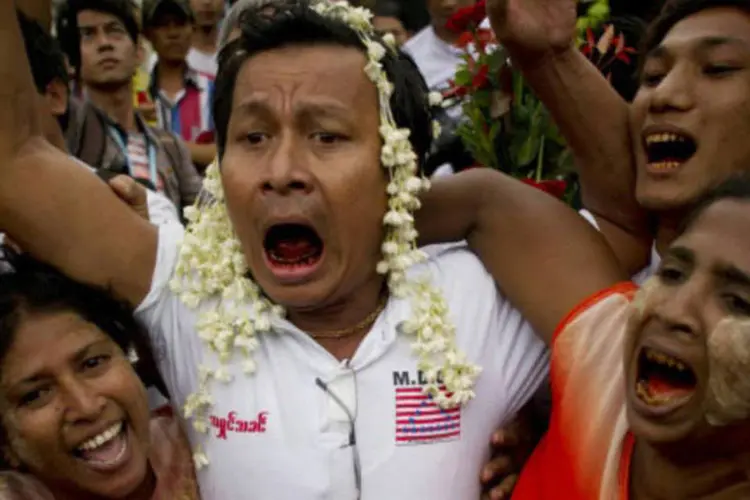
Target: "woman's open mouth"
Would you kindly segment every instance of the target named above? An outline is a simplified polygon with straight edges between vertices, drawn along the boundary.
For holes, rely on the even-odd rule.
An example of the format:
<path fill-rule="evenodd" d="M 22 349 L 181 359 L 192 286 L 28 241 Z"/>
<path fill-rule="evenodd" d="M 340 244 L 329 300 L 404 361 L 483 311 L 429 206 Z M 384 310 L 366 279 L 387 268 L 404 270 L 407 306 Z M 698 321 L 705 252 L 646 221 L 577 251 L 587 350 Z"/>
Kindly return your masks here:
<path fill-rule="evenodd" d="M 130 458 L 130 451 L 128 427 L 125 421 L 121 421 L 114 424 L 99 434 L 84 441 L 73 450 L 73 455 L 92 469 L 101 472 L 112 472 L 123 466 Z"/>
<path fill-rule="evenodd" d="M 697 152 L 697 143 L 693 138 L 685 134 L 675 133 L 661 133 L 653 132 L 644 135 L 644 145 L 647 157 L 648 167 L 652 172 L 659 173 L 666 173 L 675 170 L 690 159 Z"/>
<path fill-rule="evenodd" d="M 271 272 L 279 279 L 286 282 L 296 282 L 306 279 L 318 268 L 322 260 L 324 247 L 323 241 L 314 229 L 308 225 L 295 223 L 272 225 L 266 233 L 264 240 L 264 253 L 266 262 Z"/>
<path fill-rule="evenodd" d="M 663 414 L 673 411 L 687 403 L 695 393 L 697 386 L 697 377 L 692 367 L 685 361 L 652 347 L 643 347 L 639 353 L 635 391 L 638 400 L 655 413 Z"/>

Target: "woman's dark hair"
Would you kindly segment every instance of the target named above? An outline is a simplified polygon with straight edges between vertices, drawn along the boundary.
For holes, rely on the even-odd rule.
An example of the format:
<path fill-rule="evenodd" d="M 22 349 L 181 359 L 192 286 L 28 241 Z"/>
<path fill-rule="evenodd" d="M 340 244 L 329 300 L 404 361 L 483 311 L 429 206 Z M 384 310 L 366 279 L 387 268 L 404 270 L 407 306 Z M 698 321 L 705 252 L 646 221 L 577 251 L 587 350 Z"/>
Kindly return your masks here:
<path fill-rule="evenodd" d="M 57 13 L 56 28 L 58 39 L 71 64 L 76 70 L 80 70 L 80 35 L 77 18 L 81 11 L 89 10 L 109 14 L 121 21 L 133 43 L 137 44 L 140 32 L 139 22 L 136 16 L 136 6 L 132 0 L 67 0 L 59 9 Z"/>
<path fill-rule="evenodd" d="M 691 211 L 682 222 L 679 232 L 681 234 L 687 230 L 706 210 L 717 202 L 727 200 L 750 201 L 750 172 L 743 172 L 730 177 L 714 188 L 703 194 L 695 203 Z"/>
<path fill-rule="evenodd" d="M 227 130 L 231 112 L 237 75 L 246 61 L 254 55 L 282 47 L 324 45 L 329 44 L 356 48 L 364 52 L 365 48 L 356 32 L 343 22 L 320 15 L 311 9 L 309 0 L 276 0 L 244 11 L 239 22 L 241 36 L 224 47 L 219 56 L 219 69 L 216 80 L 213 108 L 219 158 L 223 156 L 227 138 Z M 410 139 L 417 155 L 420 167 L 431 147 L 432 139 L 432 117 L 428 102 L 428 89 L 414 62 L 402 52 L 394 52 L 389 50 L 382 61 L 383 67 L 395 89 L 390 102 L 397 126 L 411 130 Z"/>
<path fill-rule="evenodd" d="M 667 0 L 658 16 L 651 22 L 644 38 L 641 53 L 645 56 L 655 49 L 663 40 L 669 31 L 678 23 L 684 19 L 697 13 L 707 9 L 725 7 L 733 7 L 744 11 L 750 14 L 750 0 Z"/>
<path fill-rule="evenodd" d="M 30 314 L 69 312 L 75 313 L 104 332 L 126 353 L 134 350 L 139 360 L 135 368 L 145 385 L 153 385 L 166 395 L 166 388 L 155 370 L 154 358 L 146 334 L 134 319 L 131 308 L 125 304 L 116 300 L 106 290 L 86 285 L 70 279 L 52 267 L 36 260 L 26 254 L 21 254 L 4 244 L 0 249 L 2 253 L 2 268 L 0 272 L 0 364 L 6 355 L 24 318 Z"/>

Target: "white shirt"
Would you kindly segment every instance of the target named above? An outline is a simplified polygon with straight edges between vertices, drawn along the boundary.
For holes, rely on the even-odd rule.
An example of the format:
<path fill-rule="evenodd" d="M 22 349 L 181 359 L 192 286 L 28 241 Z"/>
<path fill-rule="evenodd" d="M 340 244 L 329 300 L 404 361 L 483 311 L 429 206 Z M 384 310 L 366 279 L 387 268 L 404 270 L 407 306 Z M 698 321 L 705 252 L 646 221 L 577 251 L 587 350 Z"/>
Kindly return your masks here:
<path fill-rule="evenodd" d="M 229 366 L 236 379 L 230 384 L 212 384 L 211 436 L 205 436 L 187 428 L 192 445 L 202 443 L 211 463 L 197 474 L 203 499 L 304 500 L 326 499 L 351 500 L 355 498 L 354 448 L 348 445 L 350 421 L 346 414 L 314 381 L 318 376 L 342 401 L 354 417 L 364 500 L 450 500 L 480 498 L 479 472 L 488 457 L 490 434 L 518 411 L 546 378 L 549 357 L 544 346 L 514 308 L 497 291 L 497 286 L 476 257 L 463 247 L 454 246 L 437 253 L 412 273 L 429 272 L 443 291 L 457 330 L 457 343 L 470 359 L 484 368 L 475 388 L 477 398 L 453 414 L 453 424 L 445 433 L 457 435 L 431 442 L 396 444 L 399 438 L 413 439 L 403 427 L 397 432 L 397 393 L 420 395 L 417 361 L 411 353 L 410 340 L 397 334 L 397 326 L 410 315 L 409 303 L 392 298 L 351 360 L 340 362 L 307 335 L 284 320 L 274 324 L 274 333 L 259 336 L 260 347 L 254 354 L 259 370 L 251 377 L 243 376 L 237 360 Z M 176 263 L 181 233 L 168 225 L 160 228 L 157 262 L 150 291 L 135 314 L 148 327 L 161 371 L 178 409 L 196 388 L 197 366 L 203 362 L 216 367 L 216 356 L 205 348 L 195 331 L 198 312 L 186 308 L 168 287 Z"/>
<path fill-rule="evenodd" d="M 430 90 L 440 91 L 448 88 L 450 80 L 454 78 L 458 67 L 462 62 L 461 56 L 462 50 L 445 42 L 437 36 L 432 26 L 427 26 L 404 44 L 403 50 L 413 58 L 418 67 Z"/>
<path fill-rule="evenodd" d="M 194 48 L 191 48 L 186 58 L 188 66 L 200 73 L 213 79 L 215 79 L 218 72 L 218 68 L 217 53 L 208 53 L 200 51 Z"/>

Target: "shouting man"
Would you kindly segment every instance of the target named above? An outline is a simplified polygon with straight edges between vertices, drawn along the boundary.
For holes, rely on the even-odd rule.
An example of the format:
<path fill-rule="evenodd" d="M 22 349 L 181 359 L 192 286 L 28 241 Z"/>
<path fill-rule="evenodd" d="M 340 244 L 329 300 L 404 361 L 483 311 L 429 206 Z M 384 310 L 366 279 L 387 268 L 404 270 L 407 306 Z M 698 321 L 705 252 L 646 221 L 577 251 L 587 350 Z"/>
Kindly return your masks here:
<path fill-rule="evenodd" d="M 148 326 L 172 400 L 188 417 L 203 498 L 327 498 L 453 499 L 479 497 L 478 473 L 489 452 L 486 444 L 492 431 L 516 412 L 537 389 L 547 372 L 547 354 L 519 312 L 548 340 L 562 317 L 580 300 L 620 279 L 617 264 L 595 231 L 551 197 L 493 172 L 469 172 L 441 184 L 418 200 L 426 185 L 417 172 L 430 146 L 432 130 L 426 86 L 410 62 L 374 32 L 367 12 L 342 3 L 290 1 L 247 11 L 239 34 L 222 52 L 214 110 L 220 165 L 208 169 L 204 187 L 211 196 L 186 214 L 191 223 L 186 236 L 175 226 L 152 227 L 121 205 L 110 192 L 43 140 L 35 119 L 34 90 L 12 14 L 12 1 L 0 2 L 0 57 L 9 89 L 1 97 L 9 111 L 0 117 L 0 154 L 7 159 L 0 171 L 0 223 L 24 248 L 82 281 L 106 286 L 137 307 L 137 315 Z M 483 257 L 492 275 L 463 246 L 448 249 L 424 261 L 416 246 L 418 229 L 423 243 L 466 239 Z M 129 468 L 127 449 L 132 438 L 126 421 L 122 432 L 101 445 L 116 458 L 109 469 Z M 55 400 L 75 424 L 85 430 L 88 421 L 77 399 L 60 393 Z M 601 271 L 581 274 L 583 267 Z"/>

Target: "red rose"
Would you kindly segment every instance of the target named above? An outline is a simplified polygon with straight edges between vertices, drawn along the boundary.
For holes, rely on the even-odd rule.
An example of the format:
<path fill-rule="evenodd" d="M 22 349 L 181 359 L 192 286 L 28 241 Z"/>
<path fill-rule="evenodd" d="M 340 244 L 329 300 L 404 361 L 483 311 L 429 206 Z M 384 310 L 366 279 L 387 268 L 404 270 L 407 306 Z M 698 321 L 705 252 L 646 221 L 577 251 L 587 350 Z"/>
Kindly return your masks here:
<path fill-rule="evenodd" d="M 471 6 L 460 9 L 453 15 L 448 20 L 445 28 L 454 33 L 459 34 L 471 29 L 475 29 L 486 17 L 486 0 L 480 0 L 472 6 Z"/>
<path fill-rule="evenodd" d="M 451 80 L 449 82 L 450 88 L 443 93 L 443 98 L 446 99 L 457 98 L 461 98 L 465 96 L 469 93 L 469 88 L 465 86 L 456 85 L 455 81 Z"/>
<path fill-rule="evenodd" d="M 475 90 L 479 90 L 485 88 L 489 85 L 489 80 L 488 76 L 489 70 L 489 66 L 486 64 L 482 64 L 477 72 L 473 77 L 472 82 L 472 88 Z"/>
<path fill-rule="evenodd" d="M 548 180 L 536 181 L 528 178 L 520 180 L 526 184 L 537 188 L 559 199 L 562 199 L 567 188 L 567 183 L 563 180 Z"/>

